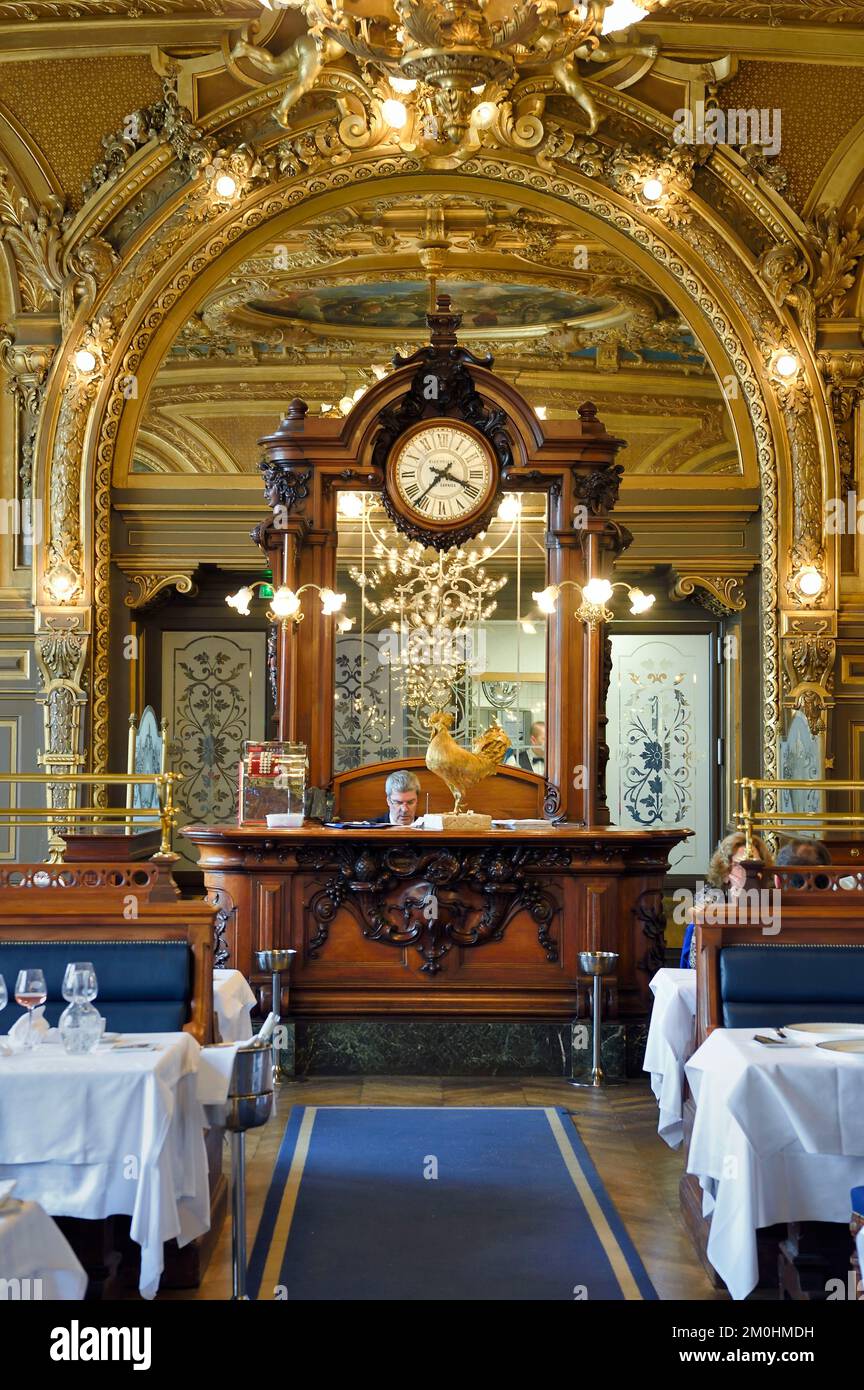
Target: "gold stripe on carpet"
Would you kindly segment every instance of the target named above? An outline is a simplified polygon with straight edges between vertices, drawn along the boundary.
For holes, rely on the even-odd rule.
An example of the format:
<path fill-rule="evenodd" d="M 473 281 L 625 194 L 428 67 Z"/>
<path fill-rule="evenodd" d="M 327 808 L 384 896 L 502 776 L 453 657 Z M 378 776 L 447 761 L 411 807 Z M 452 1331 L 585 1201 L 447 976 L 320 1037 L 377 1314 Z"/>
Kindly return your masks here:
<path fill-rule="evenodd" d="M 563 1159 L 609 1261 L 625 1299 L 629 1301 L 642 1300 L 643 1296 L 631 1272 L 629 1265 L 585 1175 L 558 1113 L 554 1109 L 546 1108 L 544 1112 L 549 1122 Z"/>
<path fill-rule="evenodd" d="M 275 1290 L 278 1284 L 294 1214 L 299 1189 L 310 1147 L 312 1129 L 317 1115 L 317 1107 L 307 1107 L 304 1113 L 295 1147 L 291 1166 L 282 1197 L 276 1222 L 272 1234 L 265 1267 L 262 1275 L 259 1293 L 260 1299 L 273 1299 Z"/>

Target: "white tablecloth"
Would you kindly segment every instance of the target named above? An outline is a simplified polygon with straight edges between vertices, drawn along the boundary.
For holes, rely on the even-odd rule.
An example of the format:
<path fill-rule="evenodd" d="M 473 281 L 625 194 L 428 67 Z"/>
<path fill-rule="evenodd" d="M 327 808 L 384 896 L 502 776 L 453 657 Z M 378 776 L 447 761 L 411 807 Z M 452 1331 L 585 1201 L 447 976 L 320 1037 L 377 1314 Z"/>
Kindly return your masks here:
<path fill-rule="evenodd" d="M 156 1295 L 163 1266 L 163 1242 L 174 1237 L 182 1247 L 209 1228 L 209 1194 L 203 1108 L 197 1092 L 201 1050 L 189 1033 L 147 1034 L 160 1050 L 117 1052 L 105 1047 L 83 1057 L 67 1055 L 60 1045 L 44 1044 L 34 1050 L 0 1058 L 0 1178 L 17 1178 L 15 1196 L 39 1202 L 50 1214 L 95 1219 L 117 1214 L 131 1215 L 131 1236 L 141 1247 L 140 1293 L 147 1299 Z"/>
<path fill-rule="evenodd" d="M 0 1210 L 0 1299 L 82 1300 L 86 1291 L 87 1276 L 66 1239 L 50 1216 L 35 1202 L 14 1200 L 6 1203 Z"/>
<path fill-rule="evenodd" d="M 864 1182 L 864 1063 L 858 1058 L 829 1053 L 814 1047 L 769 1048 L 753 1041 L 753 1029 L 716 1029 L 686 1064 L 686 1075 L 696 1100 L 696 1115 L 686 1171 L 697 1175 L 703 1190 L 703 1214 L 712 1216 L 707 1255 L 736 1300 L 747 1297 L 758 1281 L 756 1229 L 780 1222 L 820 1221 L 849 1223 L 849 1189 Z"/>
<path fill-rule="evenodd" d="M 652 1011 L 643 1069 L 651 1073 L 651 1086 L 659 1105 L 658 1133 L 673 1148 L 679 1147 L 683 1137 L 683 1089 L 685 1078 L 684 1065 L 695 1047 L 696 970 L 663 968 L 657 971 L 650 981 L 650 987 L 655 996 Z"/>
<path fill-rule="evenodd" d="M 251 1011 L 256 1002 L 256 998 L 245 977 L 239 970 L 217 969 L 213 971 L 214 989 L 214 1006 L 219 1032 L 223 1042 L 248 1041 L 252 1036 Z"/>

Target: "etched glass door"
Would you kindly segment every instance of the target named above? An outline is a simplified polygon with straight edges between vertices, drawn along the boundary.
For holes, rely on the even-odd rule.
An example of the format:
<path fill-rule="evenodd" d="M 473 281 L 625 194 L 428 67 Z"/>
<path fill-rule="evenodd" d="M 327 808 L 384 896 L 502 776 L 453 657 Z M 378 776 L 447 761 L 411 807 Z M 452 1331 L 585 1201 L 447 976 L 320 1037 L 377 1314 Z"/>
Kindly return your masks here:
<path fill-rule="evenodd" d="M 690 828 L 696 834 L 674 849 L 670 858 L 671 872 L 704 874 L 713 847 L 711 841 L 712 778 L 711 639 L 708 634 L 616 635 L 612 635 L 612 671 L 607 702 L 609 758 L 607 773 L 607 798 L 613 825 L 637 829 Z"/>

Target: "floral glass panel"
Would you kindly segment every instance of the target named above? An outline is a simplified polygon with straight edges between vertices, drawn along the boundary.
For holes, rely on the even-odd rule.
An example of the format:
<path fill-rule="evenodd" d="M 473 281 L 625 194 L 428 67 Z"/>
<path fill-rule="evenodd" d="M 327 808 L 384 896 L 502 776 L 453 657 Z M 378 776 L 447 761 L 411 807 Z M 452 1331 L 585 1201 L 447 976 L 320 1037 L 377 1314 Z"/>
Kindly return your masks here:
<path fill-rule="evenodd" d="M 688 827 L 696 833 L 673 851 L 670 862 L 673 872 L 703 874 L 711 854 L 711 767 L 709 759 L 711 724 L 711 664 L 710 639 L 707 634 L 655 635 L 612 635 L 612 669 L 607 706 L 610 756 L 607 771 L 607 797 L 613 824 L 630 828 L 651 829 Z"/>

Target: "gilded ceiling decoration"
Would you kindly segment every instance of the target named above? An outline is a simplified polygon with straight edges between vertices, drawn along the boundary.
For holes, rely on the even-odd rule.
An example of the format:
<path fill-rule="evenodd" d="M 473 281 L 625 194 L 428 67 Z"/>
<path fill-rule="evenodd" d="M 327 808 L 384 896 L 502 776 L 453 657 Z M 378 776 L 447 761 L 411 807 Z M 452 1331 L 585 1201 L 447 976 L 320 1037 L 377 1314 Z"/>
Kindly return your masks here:
<path fill-rule="evenodd" d="M 783 23 L 864 24 L 864 0 L 657 0 L 664 12 L 661 16 L 685 20 L 749 22 L 775 26 Z"/>
<path fill-rule="evenodd" d="M 722 101 L 725 108 L 755 109 L 781 113 L 781 147 L 779 159 L 788 178 L 784 193 L 786 200 L 798 210 L 802 210 L 810 192 L 842 138 L 858 124 L 864 111 L 864 70 L 860 67 L 839 67 L 827 64 L 819 66 L 815 79 L 813 68 L 805 63 L 780 63 L 741 61 L 736 75 L 722 88 Z M 864 23 L 864 3 L 859 8 L 859 21 Z M 814 82 L 818 85 L 818 100 L 813 99 Z"/>
<path fill-rule="evenodd" d="M 106 19 L 118 16 L 129 18 L 165 17 L 174 18 L 183 15 L 194 17 L 219 15 L 245 17 L 260 15 L 260 7 L 256 0 L 0 0 L 0 26 L 5 23 L 90 20 Z"/>
<path fill-rule="evenodd" d="M 736 461 L 725 403 L 706 362 L 728 361 L 728 380 L 745 402 L 735 416 L 762 476 L 763 771 L 772 776 L 782 695 L 780 608 L 799 609 L 786 557 L 834 579 L 822 532 L 823 499 L 835 467 L 830 401 L 809 350 L 826 314 L 840 310 L 858 259 L 858 223 L 812 219 L 806 233 L 783 201 L 782 182 L 762 151 L 676 147 L 658 96 L 719 87 L 734 65 L 721 53 L 693 62 L 655 54 L 648 24 L 610 64 L 595 25 L 576 35 L 584 13 L 567 18 L 555 3 L 459 3 L 441 14 L 412 0 L 397 0 L 403 34 L 390 23 L 361 25 L 323 0 L 309 1 L 316 55 L 282 26 L 272 52 L 237 52 L 223 78 L 225 109 L 196 123 L 177 96 L 191 90 L 183 61 L 177 84 L 136 95 L 112 121 L 121 133 L 129 111 L 146 113 L 144 123 L 127 136 L 109 136 L 87 152 L 92 221 L 76 225 L 46 209 L 47 253 L 30 254 L 39 208 L 0 216 L 0 224 L 19 233 L 14 258 L 26 276 L 37 263 L 60 268 L 47 285 L 45 310 L 58 311 L 72 256 L 89 241 L 97 261 L 103 244 L 118 257 L 94 265 L 92 299 L 84 311 L 89 281 L 72 290 L 63 343 L 48 383 L 34 474 L 50 501 L 49 572 L 37 576 L 43 620 L 76 622 L 93 657 L 88 685 L 76 674 L 82 701 L 93 700 L 93 765 L 105 766 L 109 699 L 110 487 L 118 444 L 131 453 L 139 411 L 123 385 L 153 367 L 155 335 L 178 344 L 150 399 L 140 438 L 143 464 L 182 461 L 220 459 L 220 471 L 248 471 L 244 453 L 278 383 L 278 362 L 306 371 L 313 405 L 357 367 L 414 334 L 425 285 L 458 285 L 468 305 L 472 340 L 494 350 L 504 371 L 530 378 L 536 402 L 546 387 L 550 412 L 569 409 L 567 373 L 601 383 L 616 417 L 632 421 L 629 468 L 651 474 L 729 474 Z M 782 162 L 799 200 L 855 118 L 845 69 L 819 68 L 827 96 L 821 112 L 791 64 L 745 63 L 722 99 L 762 107 L 791 79 Z M 446 88 L 457 47 L 450 20 L 457 12 L 468 26 L 461 39 L 488 38 L 482 80 Z M 199 394 L 229 361 L 249 373 L 244 412 L 228 393 L 219 412 Z M 464 199 L 448 181 L 459 173 L 482 190 L 500 190 L 503 209 Z M 415 189 L 422 179 L 446 193 L 443 202 L 406 208 L 399 181 Z M 330 211 L 296 234 L 283 231 L 301 204 L 328 200 Z M 191 308 L 196 285 L 223 257 L 233 268 Z M 581 223 L 596 229 L 585 266 L 577 258 Z M 687 6 L 654 6 L 657 19 L 684 18 Z M 83 345 L 96 364 L 87 374 L 71 364 Z M 246 235 L 258 251 L 241 259 L 230 248 Z M 187 406 L 158 392 L 178 386 L 183 372 Z M 737 19 L 763 22 L 758 6 L 738 7 Z M 747 86 L 763 66 L 779 86 Z M 422 56 L 433 25 L 437 70 Z M 394 63 L 414 89 L 397 96 Z M 606 230 L 628 259 L 596 241 Z M 684 319 L 691 305 L 705 351 Z M 658 447 L 657 418 L 665 409 L 665 448 Z M 95 508 L 95 526 L 81 518 L 82 499 Z M 285 257 L 268 267 L 260 262 L 281 246 Z M 362 199 L 366 187 L 378 194 L 374 213 Z M 827 610 L 833 591 L 810 604 Z M 784 354 L 793 371 L 777 373 Z"/>
<path fill-rule="evenodd" d="M 80 207 L 84 199 L 83 189 L 90 181 L 92 168 L 99 158 L 104 132 L 123 127 L 128 113 L 160 98 L 163 86 L 146 54 L 51 58 L 39 61 L 3 62 L 0 66 L 0 100 L 14 115 L 46 157 L 71 206 Z M 98 94 L 98 100 L 82 99 L 82 93 Z M 3 42 L 0 26 L 0 49 Z"/>

